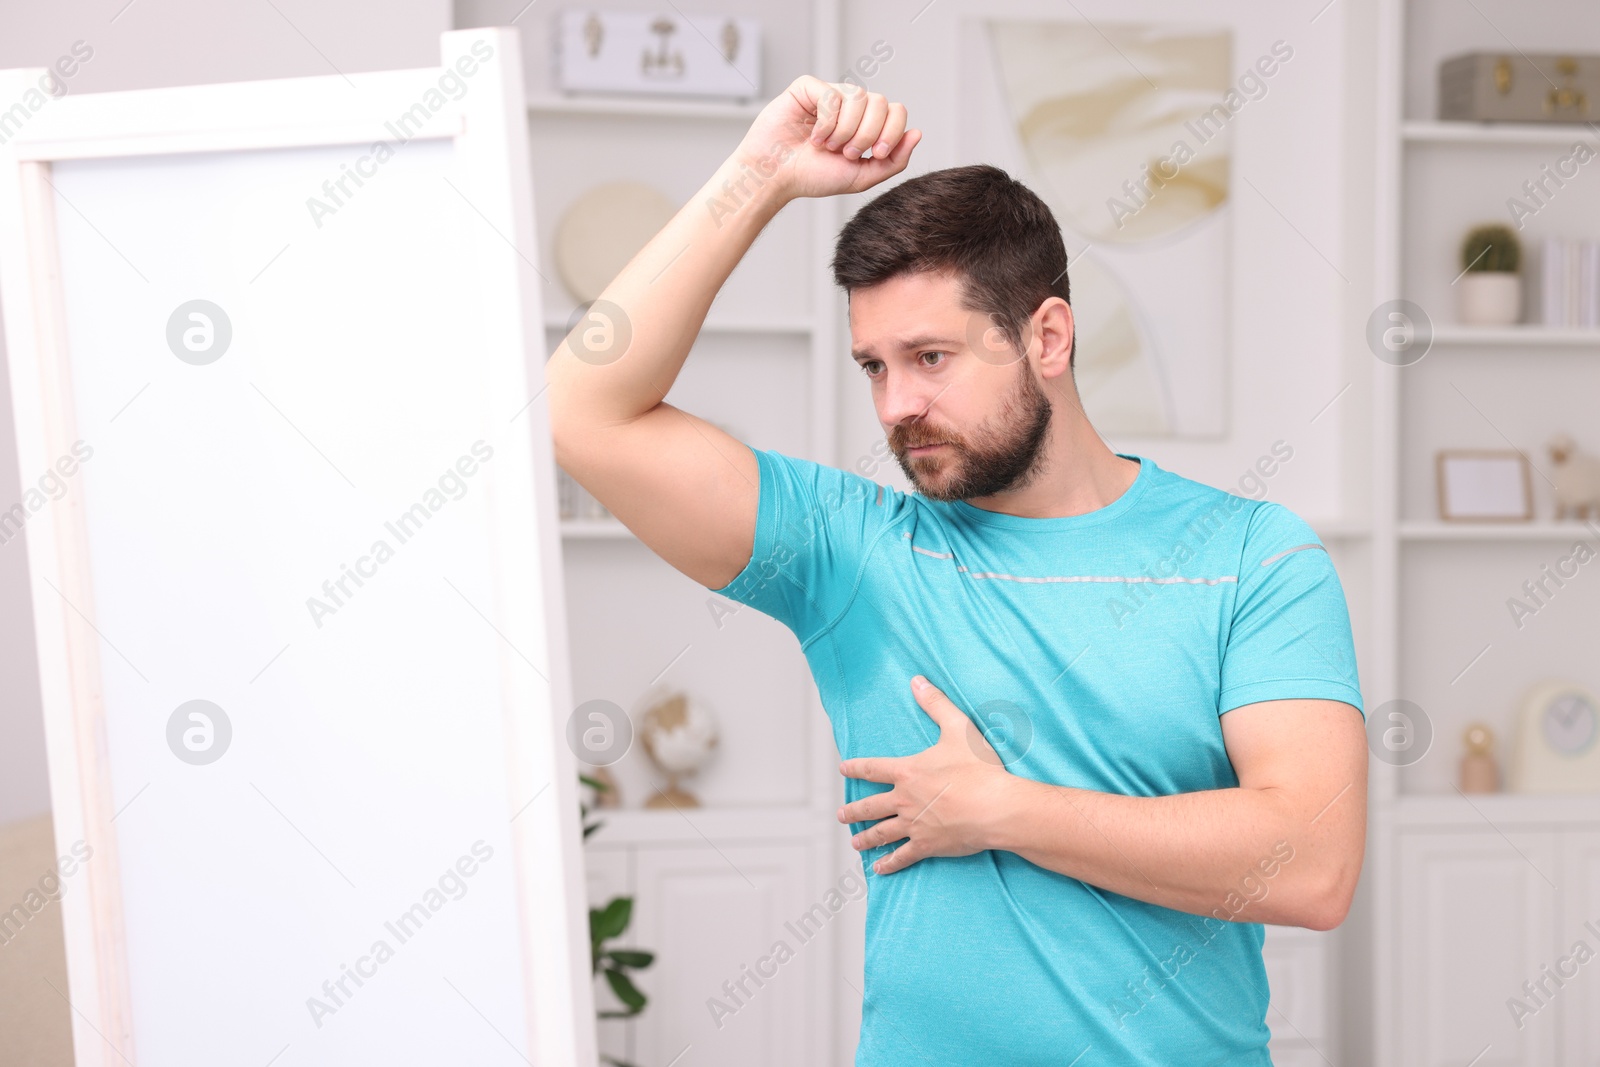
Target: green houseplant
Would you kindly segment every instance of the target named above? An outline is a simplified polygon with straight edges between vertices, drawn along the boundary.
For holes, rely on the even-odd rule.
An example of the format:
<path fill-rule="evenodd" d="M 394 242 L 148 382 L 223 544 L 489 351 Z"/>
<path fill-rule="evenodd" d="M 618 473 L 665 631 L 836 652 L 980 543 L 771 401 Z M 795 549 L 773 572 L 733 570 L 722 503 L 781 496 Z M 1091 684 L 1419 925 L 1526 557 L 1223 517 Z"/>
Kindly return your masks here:
<path fill-rule="evenodd" d="M 621 896 L 611 899 L 604 907 L 588 909 L 591 945 L 592 975 L 598 976 L 603 971 L 608 985 L 625 1007 L 622 1011 L 600 1011 L 599 1018 L 630 1018 L 640 1013 L 648 1002 L 647 996 L 636 987 L 629 972 L 650 966 L 654 958 L 653 953 L 635 948 L 608 948 L 606 943 L 620 937 L 630 925 L 633 897 Z M 589 808 L 580 802 L 584 841 L 604 824 L 600 822 L 588 823 Z M 580 782 L 600 793 L 610 788 L 606 783 L 580 774 Z M 614 1067 L 633 1067 L 608 1056 L 602 1056 L 603 1060 Z"/>
<path fill-rule="evenodd" d="M 1515 233 L 1510 227 L 1496 223 L 1477 225 L 1466 234 L 1460 249 L 1460 275 L 1457 280 L 1459 317 L 1463 324 L 1481 326 L 1505 326 L 1519 322 L 1522 312 L 1521 247 Z"/>

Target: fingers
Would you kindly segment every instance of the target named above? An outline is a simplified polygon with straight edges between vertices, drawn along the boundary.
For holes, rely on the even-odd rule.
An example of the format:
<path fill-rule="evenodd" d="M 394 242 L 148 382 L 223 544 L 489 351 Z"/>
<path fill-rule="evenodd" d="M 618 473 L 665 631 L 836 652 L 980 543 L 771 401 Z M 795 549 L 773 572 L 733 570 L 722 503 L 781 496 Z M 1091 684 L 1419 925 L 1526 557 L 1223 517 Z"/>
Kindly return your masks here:
<path fill-rule="evenodd" d="M 886 158 L 897 145 L 905 131 L 907 116 L 906 108 L 902 103 L 886 103 L 886 116 L 881 130 L 872 146 L 873 158 L 880 159 Z"/>
<path fill-rule="evenodd" d="M 836 814 L 837 820 L 842 823 L 862 822 L 875 820 L 896 814 L 893 789 L 876 793 L 841 807 Z"/>
<path fill-rule="evenodd" d="M 858 757 L 841 762 L 840 771 L 845 777 L 856 778 L 886 784 L 894 784 L 898 779 L 896 773 L 901 757 Z"/>
<path fill-rule="evenodd" d="M 870 97 L 882 94 L 870 94 L 848 82 L 833 87 L 842 94 L 843 100 L 834 129 L 827 138 L 825 146 L 829 151 L 839 150 L 858 133 Z M 877 130 L 872 130 L 871 137 L 875 140 Z"/>
<path fill-rule="evenodd" d="M 857 159 L 870 149 L 875 159 L 889 164 L 893 152 L 902 146 L 906 132 L 907 112 L 903 104 L 889 101 L 883 94 L 869 92 L 852 83 L 828 83 L 809 75 L 801 75 L 790 85 L 789 92 L 805 111 L 815 116 L 810 136 L 811 143 L 843 154 L 846 158 Z M 899 157 L 895 168 L 903 167 L 914 141 Z"/>
<path fill-rule="evenodd" d="M 821 145 L 833 134 L 837 126 L 843 102 L 843 96 L 829 86 L 814 102 L 816 118 L 811 135 L 811 142 L 815 145 Z"/>
<path fill-rule="evenodd" d="M 903 818 L 896 816 L 881 821 L 853 837 L 851 843 L 853 848 L 858 851 L 909 838 L 908 824 Z"/>
<path fill-rule="evenodd" d="M 865 96 L 865 105 L 855 133 L 842 147 L 841 152 L 847 159 L 855 159 L 860 157 L 878 141 L 888 115 L 889 103 L 881 94 L 860 94 Z"/>
<path fill-rule="evenodd" d="M 873 863 L 873 871 L 878 874 L 884 875 L 893 873 L 919 861 L 922 857 L 917 850 L 915 842 L 908 841 Z"/>
<path fill-rule="evenodd" d="M 907 165 L 911 153 L 921 139 L 922 131 L 914 128 L 906 131 L 889 155 L 882 160 L 883 176 L 899 172 Z M 875 165 L 879 162 L 875 152 L 873 159 L 866 162 Z"/>
<path fill-rule="evenodd" d="M 860 179 L 861 187 L 869 187 L 903 171 L 909 162 L 910 155 L 921 139 L 921 131 L 917 129 L 909 129 L 899 140 L 892 151 L 880 157 L 875 148 L 872 157 L 858 160 L 863 169 Z"/>
<path fill-rule="evenodd" d="M 916 675 L 912 680 L 911 687 L 918 704 L 941 728 L 941 739 L 946 728 L 953 727 L 965 730 L 970 724 L 970 720 L 940 689 L 924 679 L 922 675 Z M 919 679 L 926 683 L 919 688 L 917 683 Z"/>

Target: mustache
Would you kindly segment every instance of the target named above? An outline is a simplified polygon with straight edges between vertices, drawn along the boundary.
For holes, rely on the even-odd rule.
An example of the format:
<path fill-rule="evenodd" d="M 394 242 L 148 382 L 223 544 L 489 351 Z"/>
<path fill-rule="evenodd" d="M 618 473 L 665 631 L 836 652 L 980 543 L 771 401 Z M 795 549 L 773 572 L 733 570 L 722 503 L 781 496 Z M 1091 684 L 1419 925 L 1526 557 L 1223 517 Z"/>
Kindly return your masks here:
<path fill-rule="evenodd" d="M 891 434 L 891 443 L 897 450 L 902 451 L 911 448 L 937 444 L 948 444 L 955 445 L 959 443 L 953 436 L 914 431 L 904 432 L 898 430 Z"/>

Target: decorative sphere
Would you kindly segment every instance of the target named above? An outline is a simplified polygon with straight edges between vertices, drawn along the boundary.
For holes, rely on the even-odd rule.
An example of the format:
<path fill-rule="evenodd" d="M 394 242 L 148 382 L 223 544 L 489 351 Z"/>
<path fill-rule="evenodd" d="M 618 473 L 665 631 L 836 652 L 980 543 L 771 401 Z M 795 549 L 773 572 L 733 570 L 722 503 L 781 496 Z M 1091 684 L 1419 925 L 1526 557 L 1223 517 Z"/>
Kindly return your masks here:
<path fill-rule="evenodd" d="M 718 734 L 715 718 L 703 703 L 691 701 L 687 694 L 679 693 L 670 696 L 651 706 L 643 717 L 641 731 L 642 742 L 652 761 L 665 773 L 676 776 L 693 774 L 709 762 L 717 744 Z"/>

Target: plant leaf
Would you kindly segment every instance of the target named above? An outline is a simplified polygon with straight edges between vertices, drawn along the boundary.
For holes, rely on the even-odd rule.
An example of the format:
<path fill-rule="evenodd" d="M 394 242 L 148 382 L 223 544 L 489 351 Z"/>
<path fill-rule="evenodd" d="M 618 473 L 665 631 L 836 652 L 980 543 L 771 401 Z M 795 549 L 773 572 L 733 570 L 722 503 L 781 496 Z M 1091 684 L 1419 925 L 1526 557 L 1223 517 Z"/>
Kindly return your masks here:
<path fill-rule="evenodd" d="M 604 972 L 611 988 L 622 1002 L 635 1012 L 642 1010 L 647 1002 L 646 996 L 636 988 L 626 974 L 616 969 L 608 968 Z"/>
<path fill-rule="evenodd" d="M 622 967 L 639 969 L 650 966 L 654 958 L 653 952 L 638 950 L 616 949 L 605 952 L 604 955 L 616 964 Z"/>
<path fill-rule="evenodd" d="M 631 897 L 616 897 L 607 904 L 592 924 L 592 931 L 598 940 L 605 940 L 617 937 L 626 929 L 631 919 L 631 910 L 633 901 Z"/>

